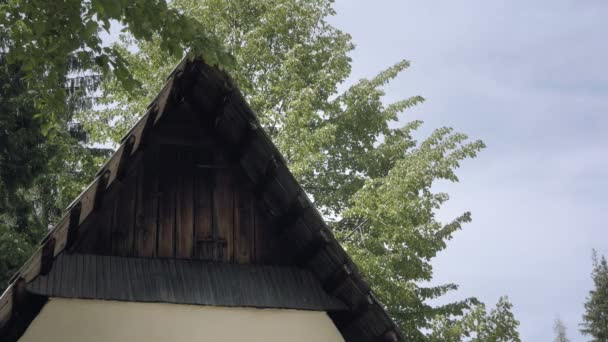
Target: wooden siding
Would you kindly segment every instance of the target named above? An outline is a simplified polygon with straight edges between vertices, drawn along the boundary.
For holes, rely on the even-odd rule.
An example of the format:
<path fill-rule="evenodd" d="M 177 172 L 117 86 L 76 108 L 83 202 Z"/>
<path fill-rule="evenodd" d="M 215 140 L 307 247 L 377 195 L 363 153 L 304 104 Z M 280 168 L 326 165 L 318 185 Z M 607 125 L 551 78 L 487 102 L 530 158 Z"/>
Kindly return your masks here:
<path fill-rule="evenodd" d="M 106 255 L 179 258 L 241 263 L 286 264 L 291 260 L 280 253 L 281 244 L 278 238 L 274 238 L 265 213 L 258 205 L 252 191 L 243 180 L 243 176 L 238 168 L 228 163 L 222 156 L 221 151 L 195 146 L 161 144 L 152 146 L 140 158 L 136 158 L 127 168 L 124 178 L 112 188 L 104 198 L 99 212 L 83 223 L 84 236 L 75 250 L 80 253 L 92 253 Z"/>

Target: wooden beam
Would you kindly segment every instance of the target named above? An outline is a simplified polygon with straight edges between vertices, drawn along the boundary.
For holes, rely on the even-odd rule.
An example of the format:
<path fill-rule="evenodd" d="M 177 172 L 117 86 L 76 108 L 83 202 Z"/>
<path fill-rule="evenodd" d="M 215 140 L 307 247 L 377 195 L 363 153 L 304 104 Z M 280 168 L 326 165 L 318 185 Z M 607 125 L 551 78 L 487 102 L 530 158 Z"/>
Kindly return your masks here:
<path fill-rule="evenodd" d="M 68 231 L 67 236 L 67 240 L 66 244 L 65 249 L 69 251 L 74 245 L 78 237 L 78 233 L 79 223 L 81 211 L 82 206 L 80 202 L 79 202 L 74 205 L 70 211 Z"/>
<path fill-rule="evenodd" d="M 356 306 L 351 309 L 351 312 L 356 316 L 361 316 L 367 312 L 368 310 L 369 312 L 370 307 L 377 303 L 377 302 L 374 297 L 371 293 L 367 293 L 363 298 Z"/>
<path fill-rule="evenodd" d="M 348 264 L 344 264 L 340 267 L 327 278 L 323 282 L 323 287 L 328 293 L 332 293 L 349 277 L 353 274 L 352 268 Z"/>
<path fill-rule="evenodd" d="M 145 147 L 149 142 L 149 138 L 154 125 L 155 121 L 158 111 L 153 109 L 152 108 L 149 112 L 148 117 L 146 121 L 141 135 L 139 147 L 141 149 Z"/>
<path fill-rule="evenodd" d="M 258 136 L 258 125 L 254 122 L 248 122 L 245 131 L 242 136 L 238 143 L 234 147 L 238 155 L 236 159 L 240 159 L 247 150 L 248 146 L 250 146 L 252 140 Z"/>
<path fill-rule="evenodd" d="M 290 203 L 289 207 L 286 214 L 275 219 L 272 225 L 273 229 L 283 238 L 284 234 L 290 230 L 289 228 L 293 227 L 295 223 L 302 214 L 307 210 L 312 209 L 310 203 L 306 197 L 306 194 L 300 189 L 294 199 Z"/>
<path fill-rule="evenodd" d="M 323 249 L 331 242 L 331 238 L 329 233 L 323 229 L 316 231 L 313 238 L 306 247 L 305 247 L 299 252 L 295 258 L 297 264 L 304 264 L 318 253 Z"/>
<path fill-rule="evenodd" d="M 241 136 L 236 143 L 230 142 L 228 138 L 224 137 L 217 129 L 212 130 L 216 138 L 222 143 L 224 151 L 226 152 L 227 158 L 231 163 L 238 163 L 247 152 L 248 154 L 253 141 L 259 136 L 258 127 L 255 122 L 247 122 Z M 221 116 L 217 116 L 215 125 L 216 127 L 222 123 Z"/>
<path fill-rule="evenodd" d="M 235 91 L 229 91 L 220 95 L 220 99 L 210 115 L 204 116 L 201 121 L 205 127 L 210 128 L 210 132 L 223 148 L 228 160 L 233 163 L 240 161 L 245 154 L 249 152 L 253 142 L 260 134 L 257 123 L 255 119 L 247 120 L 234 115 L 229 109 L 234 107 L 232 99 L 235 95 Z M 229 116 L 231 112 L 233 115 Z"/>
<path fill-rule="evenodd" d="M 184 96 L 184 100 L 191 102 L 204 116 L 207 127 L 212 127 L 216 122 L 216 118 L 224 113 L 224 108 L 229 102 L 229 100 L 235 90 L 233 86 L 228 81 L 226 76 L 220 71 L 202 63 L 194 62 L 189 65 L 192 71 L 183 73 L 184 75 L 189 74 L 194 77 L 180 77 L 179 83 L 182 91 L 180 97 Z"/>
<path fill-rule="evenodd" d="M 13 282 L 12 297 L 12 312 L 11 316 L 14 318 L 19 316 L 18 312 L 25 299 L 26 295 L 26 289 L 25 287 L 26 283 L 23 277 L 19 277 Z"/>
<path fill-rule="evenodd" d="M 122 181 L 126 175 L 127 165 L 129 162 L 135 141 L 135 136 L 131 135 L 127 139 L 124 144 L 123 150 L 121 156 L 117 171 L 117 180 Z"/>
<path fill-rule="evenodd" d="M 54 252 L 56 239 L 50 235 L 49 238 L 44 240 L 42 246 L 42 250 L 40 264 L 40 275 L 47 275 L 50 271 L 52 267 L 54 260 Z"/>
<path fill-rule="evenodd" d="M 0 297 L 0 336 L 2 336 L 3 331 L 10 321 L 12 315 L 13 305 L 13 295 L 12 290 L 13 292 L 14 283 L 9 283 L 8 287 Z"/>
<path fill-rule="evenodd" d="M 268 160 L 265 169 L 264 174 L 262 178 L 258 183 L 254 185 L 254 193 L 258 198 L 262 197 L 269 183 L 273 181 L 275 172 L 278 167 L 278 161 L 273 157 Z"/>
<path fill-rule="evenodd" d="M 345 330 L 349 330 L 353 326 L 359 324 L 360 320 L 377 302 L 371 292 L 362 296 L 357 303 L 349 307 L 348 311 L 338 313 L 340 318 L 339 320 L 341 329 Z"/>
<path fill-rule="evenodd" d="M 94 204 L 93 209 L 95 210 L 101 208 L 106 191 L 104 190 L 106 190 L 111 173 L 109 170 L 105 170 L 100 176 L 97 186 L 95 194 Z"/>
<path fill-rule="evenodd" d="M 175 76 L 169 78 L 161 90 L 148 109 L 157 112 L 154 122 L 154 124 L 159 121 L 166 112 L 174 98 L 174 94 L 176 83 L 178 83 L 176 79 L 177 74 L 173 75 Z"/>

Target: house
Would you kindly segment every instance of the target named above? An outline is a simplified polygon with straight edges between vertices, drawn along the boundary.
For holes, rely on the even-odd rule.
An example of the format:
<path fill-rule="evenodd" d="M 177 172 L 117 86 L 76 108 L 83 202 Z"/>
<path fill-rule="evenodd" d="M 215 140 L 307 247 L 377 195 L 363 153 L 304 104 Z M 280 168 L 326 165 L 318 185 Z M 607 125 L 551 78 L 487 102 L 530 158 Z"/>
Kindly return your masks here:
<path fill-rule="evenodd" d="M 287 168 L 284 160 L 227 74 L 198 60 L 184 59 L 169 76 L 167 83 L 140 120 L 123 139 L 117 151 L 101 169 L 92 183 L 69 207 L 66 214 L 41 243 L 37 251 L 13 278 L 0 299 L 0 336 L 2 341 L 216 341 L 404 341 L 403 337 L 350 258 L 335 239 L 320 215 Z"/>

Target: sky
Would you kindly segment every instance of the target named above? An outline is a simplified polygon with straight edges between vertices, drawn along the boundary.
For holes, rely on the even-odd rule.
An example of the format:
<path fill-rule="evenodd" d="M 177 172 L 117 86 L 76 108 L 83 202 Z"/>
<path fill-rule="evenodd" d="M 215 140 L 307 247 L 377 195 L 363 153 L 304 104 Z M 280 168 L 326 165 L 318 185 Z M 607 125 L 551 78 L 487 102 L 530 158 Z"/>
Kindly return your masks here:
<path fill-rule="evenodd" d="M 338 13 L 329 22 L 352 35 L 355 45 L 351 83 L 361 78 L 368 78 L 401 59 L 410 60 L 412 66 L 387 87 L 386 103 L 414 95 L 422 95 L 427 101 L 422 105 L 403 114 L 401 122 L 420 118 L 426 123 L 419 135 L 423 137 L 435 128 L 448 126 L 486 143 L 487 147 L 476 159 L 465 161 L 458 172 L 460 182 L 456 184 L 437 184 L 436 189 L 449 192 L 452 200 L 437 214 L 444 222 L 467 210 L 473 213 L 473 222 L 463 228 L 433 262 L 436 283 L 455 282 L 461 288 L 444 299 L 449 300 L 475 296 L 493 307 L 500 296 L 507 295 L 513 304 L 523 341 L 552 341 L 554 319 L 559 316 L 566 325 L 571 341 L 588 341 L 578 331 L 585 299 L 591 287 L 591 249 L 608 255 L 608 68 L 608 1 L 602 0 L 460 0 L 337 0 L 334 7 Z"/>

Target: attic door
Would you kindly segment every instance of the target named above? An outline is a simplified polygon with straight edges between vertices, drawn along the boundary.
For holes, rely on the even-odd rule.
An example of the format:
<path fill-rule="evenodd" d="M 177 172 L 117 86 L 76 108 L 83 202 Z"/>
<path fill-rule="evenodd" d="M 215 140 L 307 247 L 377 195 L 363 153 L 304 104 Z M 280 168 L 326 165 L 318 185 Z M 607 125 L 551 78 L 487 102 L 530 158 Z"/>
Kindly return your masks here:
<path fill-rule="evenodd" d="M 93 231 L 80 248 L 79 252 L 111 255 L 178 258 L 191 258 L 225 262 L 248 263 L 282 264 L 286 262 L 278 239 L 270 229 L 264 210 L 260 206 L 237 166 L 227 162 L 218 149 L 187 145 L 160 144 L 148 147 L 142 156 L 131 164 L 123 181 L 105 198 L 103 208 L 86 224 Z"/>

